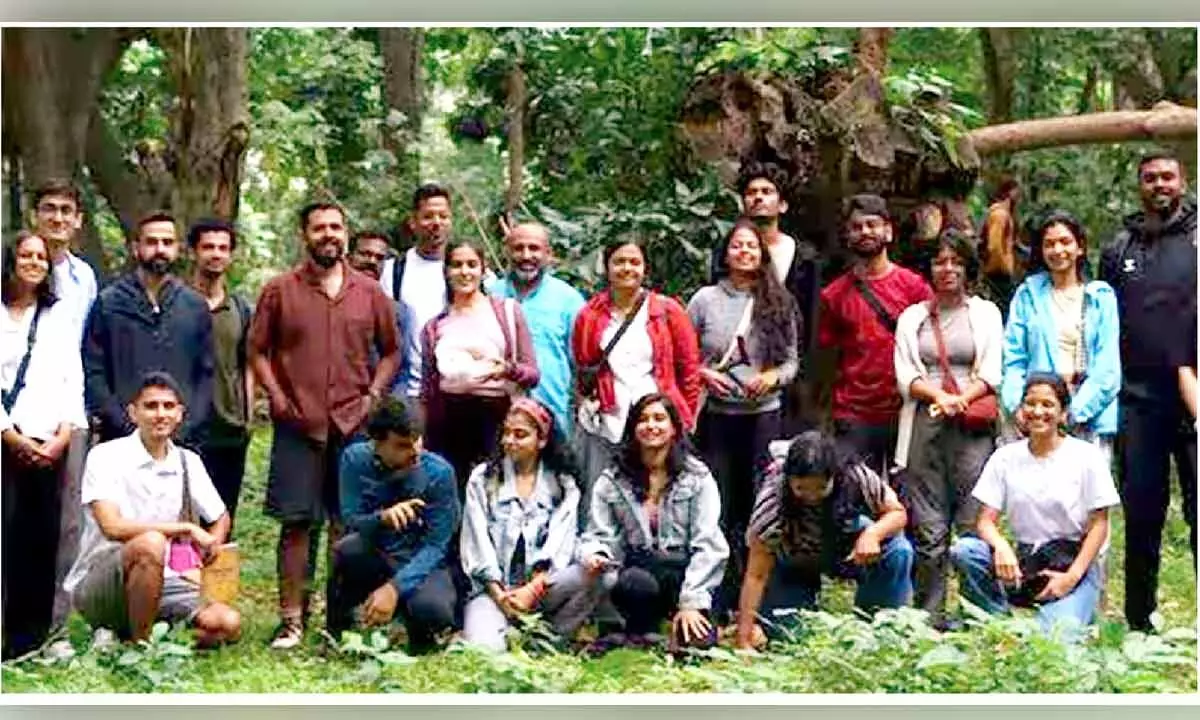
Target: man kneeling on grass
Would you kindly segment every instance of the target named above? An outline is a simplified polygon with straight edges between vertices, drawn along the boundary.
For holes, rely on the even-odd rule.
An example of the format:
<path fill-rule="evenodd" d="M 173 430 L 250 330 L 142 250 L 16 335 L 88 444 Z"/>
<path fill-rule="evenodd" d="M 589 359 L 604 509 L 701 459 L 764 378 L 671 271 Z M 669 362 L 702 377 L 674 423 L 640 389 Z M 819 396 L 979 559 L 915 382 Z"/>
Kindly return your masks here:
<path fill-rule="evenodd" d="M 171 439 L 184 417 L 183 395 L 173 377 L 163 372 L 146 373 L 127 411 L 137 430 L 132 434 L 97 445 L 88 453 L 82 483 L 81 502 L 88 508 L 78 558 L 63 584 L 75 607 L 92 626 L 112 629 L 122 638 L 136 641 L 148 638 L 155 620 L 186 621 L 195 629 L 197 645 L 205 647 L 239 639 L 241 628 L 240 613 L 226 605 L 201 599 L 199 571 L 226 538 L 230 525 L 230 517 L 199 456 L 174 444 Z M 197 515 L 207 526 L 197 525 Z"/>
<path fill-rule="evenodd" d="M 367 626 L 388 624 L 397 613 L 406 625 L 410 653 L 424 652 L 437 647 L 437 637 L 455 625 L 456 590 L 446 563 L 446 554 L 460 514 L 455 475 L 449 463 L 437 455 L 422 450 L 420 422 L 400 400 L 385 397 L 367 423 L 368 440 L 346 447 L 340 461 L 340 492 L 342 519 L 349 534 L 337 543 L 327 591 L 327 630 L 337 641 L 354 623 L 355 609 L 361 605 L 361 619 Z"/>
<path fill-rule="evenodd" d="M 866 611 L 904 606 L 911 601 L 913 548 L 903 534 L 908 515 L 894 491 L 866 463 L 841 455 L 833 440 L 816 431 L 807 431 L 791 441 L 774 442 L 770 447 L 772 460 L 761 483 L 747 533 L 749 560 L 739 602 L 736 645 L 743 650 L 764 644 L 765 636 L 755 622 L 760 606 L 765 606 L 764 614 L 779 609 L 814 609 L 823 574 L 857 579 L 856 606 Z"/>

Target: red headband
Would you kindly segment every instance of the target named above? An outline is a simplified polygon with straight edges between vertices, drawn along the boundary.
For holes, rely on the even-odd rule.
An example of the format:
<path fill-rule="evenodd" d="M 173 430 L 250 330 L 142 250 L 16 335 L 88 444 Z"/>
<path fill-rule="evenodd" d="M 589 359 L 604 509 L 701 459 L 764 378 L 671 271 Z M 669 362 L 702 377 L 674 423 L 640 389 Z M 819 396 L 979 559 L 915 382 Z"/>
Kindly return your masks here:
<path fill-rule="evenodd" d="M 548 437 L 552 426 L 552 418 L 550 412 L 540 403 L 532 399 L 525 397 L 521 397 L 513 400 L 510 407 L 510 412 L 515 411 L 523 412 L 527 415 L 534 421 L 543 437 Z"/>

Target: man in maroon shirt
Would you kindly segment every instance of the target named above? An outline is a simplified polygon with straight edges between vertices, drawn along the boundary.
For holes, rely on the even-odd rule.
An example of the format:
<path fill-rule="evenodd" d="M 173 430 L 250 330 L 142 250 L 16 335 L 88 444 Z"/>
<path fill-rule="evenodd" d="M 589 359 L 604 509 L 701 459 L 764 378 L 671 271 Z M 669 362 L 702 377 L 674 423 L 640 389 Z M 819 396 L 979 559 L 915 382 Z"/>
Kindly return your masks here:
<path fill-rule="evenodd" d="M 300 266 L 271 280 L 262 290 L 249 336 L 253 370 L 269 397 L 274 430 L 265 510 L 281 522 L 278 563 L 281 623 L 272 641 L 272 648 L 287 650 L 300 644 L 323 518 L 328 519 L 331 548 L 340 534 L 338 460 L 346 441 L 360 430 L 372 406 L 389 390 L 400 360 L 394 305 L 372 278 L 351 270 L 344 260 L 347 241 L 345 214 L 338 205 L 316 202 L 300 211 L 300 225 L 308 256 Z M 379 359 L 372 373 L 372 349 Z"/>
<path fill-rule="evenodd" d="M 848 249 L 856 256 L 853 266 L 823 289 L 820 295 L 819 345 L 837 351 L 838 360 L 832 395 L 832 414 L 836 436 L 840 441 L 863 457 L 876 470 L 885 471 L 893 455 L 897 421 L 901 402 L 897 387 L 893 358 L 895 321 L 907 306 L 932 298 L 932 290 L 920 275 L 889 261 L 888 246 L 893 242 L 893 229 L 886 203 L 880 196 L 856 195 L 850 199 L 845 229 Z"/>

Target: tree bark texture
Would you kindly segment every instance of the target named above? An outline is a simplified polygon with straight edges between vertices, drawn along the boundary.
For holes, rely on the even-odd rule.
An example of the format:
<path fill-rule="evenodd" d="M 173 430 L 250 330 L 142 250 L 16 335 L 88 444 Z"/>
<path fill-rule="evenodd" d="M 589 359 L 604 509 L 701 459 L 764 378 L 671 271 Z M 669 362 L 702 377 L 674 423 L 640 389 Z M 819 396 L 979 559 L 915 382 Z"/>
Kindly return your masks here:
<path fill-rule="evenodd" d="M 1175 141 L 1195 139 L 1197 131 L 1197 109 L 1161 102 L 1149 111 L 1119 111 L 1022 121 L 985 127 L 969 132 L 968 139 L 980 156 L 1008 153 L 1071 145 L 1139 141 Z"/>
<path fill-rule="evenodd" d="M 423 101 L 422 53 L 424 42 L 423 30 L 415 28 L 389 27 L 379 29 L 379 44 L 384 63 L 385 93 L 387 112 L 385 119 L 384 144 L 396 159 L 400 177 L 415 187 L 420 180 L 419 159 L 412 151 L 420 132 Z"/>

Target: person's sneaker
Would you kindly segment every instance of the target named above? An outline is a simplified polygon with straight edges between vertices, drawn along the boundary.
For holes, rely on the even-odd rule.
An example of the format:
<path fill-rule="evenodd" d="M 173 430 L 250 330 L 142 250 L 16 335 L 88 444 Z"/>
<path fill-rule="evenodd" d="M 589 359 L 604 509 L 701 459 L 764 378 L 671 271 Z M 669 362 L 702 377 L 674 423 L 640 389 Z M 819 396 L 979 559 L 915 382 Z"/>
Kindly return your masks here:
<path fill-rule="evenodd" d="M 301 623 L 298 619 L 294 620 L 288 620 L 282 621 L 277 629 L 270 644 L 270 648 L 274 650 L 290 650 L 300 645 L 303 639 L 303 627 Z"/>
<path fill-rule="evenodd" d="M 96 629 L 93 635 L 92 644 L 92 649 L 101 652 L 109 650 L 115 647 L 118 643 L 116 634 L 110 629 L 101 627 Z"/>

